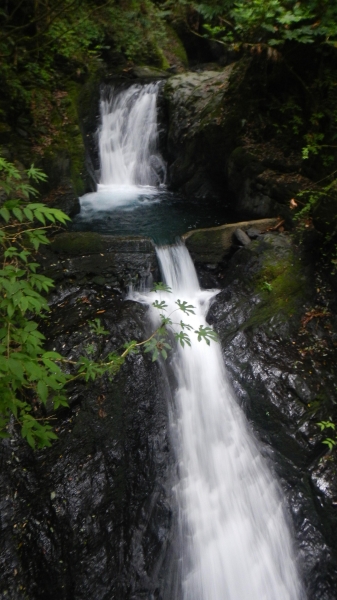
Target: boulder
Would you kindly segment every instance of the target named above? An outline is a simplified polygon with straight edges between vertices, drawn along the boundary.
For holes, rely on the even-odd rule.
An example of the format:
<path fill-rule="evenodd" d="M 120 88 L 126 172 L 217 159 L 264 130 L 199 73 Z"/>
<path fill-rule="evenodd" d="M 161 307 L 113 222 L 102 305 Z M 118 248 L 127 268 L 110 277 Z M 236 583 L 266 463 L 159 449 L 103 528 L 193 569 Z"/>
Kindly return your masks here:
<path fill-rule="evenodd" d="M 182 238 L 195 262 L 205 264 L 216 264 L 222 261 L 225 256 L 229 253 L 235 240 L 235 233 L 239 228 L 244 233 L 252 227 L 260 233 L 264 232 L 271 228 L 275 227 L 279 223 L 279 219 L 265 219 L 250 221 L 246 221 L 238 223 L 227 224 L 216 227 L 193 230 L 183 235 Z"/>
<path fill-rule="evenodd" d="M 224 182 L 226 155 L 231 141 L 229 121 L 223 122 L 223 100 L 229 85 L 230 76 L 233 70 L 233 64 L 219 70 L 183 73 L 170 78 L 166 84 L 164 91 L 169 113 L 168 148 L 169 160 L 169 178 L 170 184 L 173 188 L 182 190 L 187 196 L 202 200 L 213 198 L 219 194 L 219 185 Z"/>
<path fill-rule="evenodd" d="M 92 232 L 65 232 L 56 236 L 49 247 L 45 248 L 39 259 L 46 274 L 62 285 L 68 286 L 72 281 L 82 284 L 86 281 L 90 283 L 95 277 L 95 283 L 125 294 L 131 286 L 151 287 L 153 281 L 159 280 L 159 273 L 155 247 L 151 239 L 138 236 L 129 236 L 123 237 L 103 235 Z"/>
<path fill-rule="evenodd" d="M 336 317 L 333 311 L 314 308 L 320 302 L 334 302 L 333 291 L 318 283 L 311 261 L 303 246 L 298 246 L 290 234 L 267 232 L 237 251 L 212 272 L 214 285 L 221 288 L 210 309 L 208 319 L 218 333 L 221 343 L 228 375 L 237 397 L 261 443 L 261 450 L 279 478 L 293 522 L 297 550 L 309 600 L 333 600 L 337 594 L 336 541 L 337 537 L 335 460 L 322 442 L 330 434 L 320 431 L 317 422 L 331 419 L 336 423 L 337 415 L 334 398 L 336 351 Z M 199 276 L 202 281 L 207 271 L 207 265 L 199 264 Z"/>

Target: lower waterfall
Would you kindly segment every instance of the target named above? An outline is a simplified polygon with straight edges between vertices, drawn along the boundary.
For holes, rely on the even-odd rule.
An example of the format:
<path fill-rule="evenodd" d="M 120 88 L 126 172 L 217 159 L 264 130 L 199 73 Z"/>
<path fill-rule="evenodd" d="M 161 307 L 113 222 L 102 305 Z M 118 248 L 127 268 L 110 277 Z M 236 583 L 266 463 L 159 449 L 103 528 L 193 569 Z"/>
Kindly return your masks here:
<path fill-rule="evenodd" d="M 175 405 L 171 421 L 171 430 L 178 466 L 178 480 L 175 489 L 178 510 L 179 546 L 182 596 L 184 600 L 304 600 L 305 594 L 298 574 L 290 530 L 279 487 L 261 455 L 257 444 L 249 430 L 249 426 L 234 397 L 227 379 L 219 344 L 213 342 L 208 346 L 190 331 L 191 346 L 177 347 L 172 360 L 176 383 L 173 390 Z M 184 245 L 158 248 L 157 252 L 164 281 L 173 292 L 160 292 L 168 307 L 166 313 L 173 320 L 187 322 L 195 330 L 206 323 L 205 319 L 210 301 L 216 291 L 201 291 L 193 263 Z M 177 298 L 195 306 L 195 315 L 185 316 L 175 305 Z M 159 294 L 134 294 L 134 299 L 149 303 Z M 157 323 L 159 312 L 151 308 L 151 318 Z"/>

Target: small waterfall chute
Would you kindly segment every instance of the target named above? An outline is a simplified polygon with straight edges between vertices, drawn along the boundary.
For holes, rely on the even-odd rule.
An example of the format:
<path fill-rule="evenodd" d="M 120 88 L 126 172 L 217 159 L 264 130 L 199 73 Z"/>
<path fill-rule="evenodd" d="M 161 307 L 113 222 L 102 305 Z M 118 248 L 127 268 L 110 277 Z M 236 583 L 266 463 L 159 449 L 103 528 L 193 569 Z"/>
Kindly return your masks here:
<path fill-rule="evenodd" d="M 165 187 L 166 175 L 166 166 L 159 150 L 159 136 L 157 118 L 157 99 L 160 87 L 160 81 L 144 84 L 137 83 L 118 90 L 107 86 L 102 88 L 100 103 L 100 124 L 98 132 L 98 145 L 100 164 L 100 174 L 96 192 L 86 194 L 80 198 L 81 210 L 80 220 L 91 221 L 103 213 L 119 210 L 130 210 L 144 206 L 149 203 L 157 203 L 161 201 L 161 193 Z"/>
<path fill-rule="evenodd" d="M 158 148 L 157 105 L 157 98 L 159 87 L 159 82 L 144 85 L 135 84 L 126 89 L 116 93 L 112 90 L 103 91 L 100 103 L 101 123 L 99 131 L 99 149 L 101 169 L 100 184 L 106 186 L 121 185 L 126 186 L 156 186 L 165 182 L 165 165 Z"/>
<path fill-rule="evenodd" d="M 287 515 L 284 509 L 281 491 L 263 458 L 246 420 L 234 397 L 227 379 L 220 347 L 217 343 L 205 344 L 197 341 L 195 334 L 190 333 L 191 346 L 177 347 L 172 360 L 177 386 L 171 390 L 176 402 L 171 424 L 180 474 L 175 489 L 179 515 L 181 584 L 183 600 L 304 600 L 305 596 L 298 574 Z M 163 293 L 163 297 L 168 305 L 167 314 L 174 313 L 175 321 L 186 320 L 186 315 L 177 311 L 176 301 L 180 298 L 195 306 L 195 315 L 188 316 L 188 322 L 195 332 L 201 325 L 207 325 L 205 319 L 210 301 L 216 291 L 201 291 L 193 263 L 184 245 L 158 248 L 157 253 L 165 283 L 171 288 L 172 293 Z M 159 318 L 153 307 L 150 312 L 154 325 Z M 148 303 L 152 296 L 142 294 L 137 298 Z"/>

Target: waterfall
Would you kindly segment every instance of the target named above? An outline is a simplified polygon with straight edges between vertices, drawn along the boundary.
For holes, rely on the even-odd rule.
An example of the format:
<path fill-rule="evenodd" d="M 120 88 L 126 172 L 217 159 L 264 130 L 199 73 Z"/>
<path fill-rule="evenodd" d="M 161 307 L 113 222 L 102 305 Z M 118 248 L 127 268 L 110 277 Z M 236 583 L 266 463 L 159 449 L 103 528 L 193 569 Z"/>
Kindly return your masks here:
<path fill-rule="evenodd" d="M 305 596 L 298 574 L 288 521 L 279 487 L 267 465 L 228 384 L 219 344 L 213 341 L 209 347 L 190 331 L 191 346 L 177 347 L 171 360 L 176 384 L 171 387 L 175 403 L 171 415 L 171 430 L 178 468 L 178 479 L 174 489 L 178 507 L 179 553 L 179 593 L 170 594 L 169 600 L 196 600 L 304 600 Z M 164 182 L 165 174 L 164 164 L 158 150 L 158 139 L 156 101 L 159 83 L 143 85 L 135 84 L 115 94 L 104 92 L 101 101 L 101 124 L 99 135 L 101 178 L 97 195 L 87 195 L 81 203 L 82 209 L 94 202 L 101 206 L 106 202 L 130 204 L 132 198 L 150 190 Z M 173 321 L 187 321 L 194 331 L 207 324 L 205 319 L 210 301 L 216 291 L 201 291 L 191 258 L 184 245 L 160 247 L 157 251 L 164 281 L 169 285 L 173 293 L 161 292 Z M 187 316 L 177 309 L 176 302 L 179 298 L 195 306 L 195 314 Z M 159 296 L 153 293 L 133 292 L 133 299 L 149 304 Z M 158 323 L 158 312 L 151 306 L 150 314 L 154 324 Z"/>
<path fill-rule="evenodd" d="M 159 203 L 165 190 L 166 166 L 159 150 L 159 136 L 157 118 L 157 99 L 160 87 L 160 81 L 144 85 L 138 83 L 117 91 L 109 86 L 102 88 L 100 103 L 100 124 L 98 132 L 98 146 L 100 162 L 100 176 L 96 192 L 84 194 L 80 199 L 81 213 L 76 220 L 77 223 L 89 223 L 91 228 L 95 221 L 102 222 L 101 229 L 109 228 L 110 212 L 127 211 Z"/>
<path fill-rule="evenodd" d="M 173 392 L 175 403 L 171 425 L 172 437 L 175 441 L 179 476 L 175 490 L 178 506 L 183 600 L 303 600 L 305 596 L 298 575 L 289 527 L 278 485 L 261 455 L 247 422 L 233 395 L 227 380 L 220 345 L 213 341 L 209 347 L 190 332 L 191 347 L 176 348 L 172 362 L 177 384 Z M 173 292 L 160 294 L 168 305 L 166 315 L 172 313 L 172 320 L 188 322 L 194 330 L 204 325 L 209 303 L 215 291 L 201 291 L 193 263 L 187 250 L 183 245 L 159 248 L 157 252 L 164 280 Z M 195 315 L 187 316 L 177 309 L 175 301 L 179 298 L 195 306 Z M 148 302 L 154 300 L 153 293 L 137 299 Z M 155 309 L 151 308 L 153 322 L 159 319 Z"/>
<path fill-rule="evenodd" d="M 165 165 L 160 155 L 158 146 L 157 109 L 157 98 L 160 82 L 143 85 L 135 84 L 117 93 L 109 88 L 103 90 L 100 103 L 101 125 L 99 131 L 99 149 L 101 168 L 100 186 L 157 186 L 165 182 Z"/>

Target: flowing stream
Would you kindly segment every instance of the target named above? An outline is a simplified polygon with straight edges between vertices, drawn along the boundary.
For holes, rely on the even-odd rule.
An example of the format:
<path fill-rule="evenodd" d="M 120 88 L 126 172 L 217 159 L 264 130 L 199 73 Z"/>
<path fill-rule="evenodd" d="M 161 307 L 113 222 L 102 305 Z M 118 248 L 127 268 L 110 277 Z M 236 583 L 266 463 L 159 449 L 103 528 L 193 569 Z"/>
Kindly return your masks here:
<path fill-rule="evenodd" d="M 305 596 L 298 575 L 290 531 L 279 487 L 263 459 L 246 420 L 233 395 L 227 380 L 220 346 L 215 341 L 208 346 L 204 341 L 198 342 L 194 330 L 205 324 L 209 304 L 216 291 L 204 291 L 200 289 L 194 265 L 184 244 L 158 247 L 157 252 L 164 281 L 169 285 L 173 293 L 160 293 L 168 306 L 166 314 L 171 315 L 174 322 L 186 321 L 192 328 L 189 334 L 192 346 L 177 347 L 171 360 L 176 382 L 172 389 L 175 405 L 171 418 L 171 431 L 174 442 L 179 474 L 175 490 L 178 513 L 181 583 L 183 600 L 303 600 Z M 101 163 L 101 178 L 96 194 L 88 194 L 81 199 L 82 218 L 89 220 L 109 205 L 110 210 L 122 205 L 131 210 L 146 211 L 146 203 L 153 203 L 151 215 L 154 219 L 165 179 L 165 166 L 158 149 L 158 136 L 156 116 L 156 100 L 159 84 L 153 83 L 142 86 L 136 84 L 114 96 L 107 93 L 101 98 L 101 125 L 99 133 L 99 144 Z M 150 304 L 159 294 L 134 292 L 132 298 L 150 305 L 149 315 L 155 325 L 158 321 L 158 312 Z M 177 309 L 178 298 L 195 306 L 195 314 L 187 316 Z M 133 233 L 145 234 L 134 215 Z M 118 227 L 122 228 L 120 213 L 113 213 Z"/>
<path fill-rule="evenodd" d="M 263 459 L 246 420 L 233 395 L 227 380 L 220 345 L 213 341 L 208 347 L 204 341 L 199 342 L 193 330 L 206 325 L 206 315 L 214 290 L 204 291 L 200 289 L 194 265 L 186 248 L 183 244 L 156 249 L 164 279 L 173 293 L 161 293 L 168 306 L 166 312 L 178 324 L 181 320 L 193 327 L 189 335 L 192 346 L 176 347 L 173 363 L 177 384 L 173 392 L 175 403 L 171 425 L 172 437 L 175 441 L 179 475 L 176 492 L 179 514 L 179 527 L 182 569 L 183 600 L 299 600 L 305 597 L 298 575 L 290 532 L 279 488 Z M 175 304 L 178 299 L 183 299 L 195 307 L 195 315 L 186 316 Z M 152 307 L 150 313 L 155 325 L 158 316 Z M 181 330 L 179 325 L 172 325 L 175 331 Z"/>

